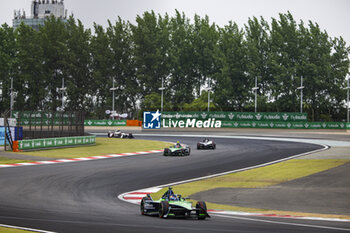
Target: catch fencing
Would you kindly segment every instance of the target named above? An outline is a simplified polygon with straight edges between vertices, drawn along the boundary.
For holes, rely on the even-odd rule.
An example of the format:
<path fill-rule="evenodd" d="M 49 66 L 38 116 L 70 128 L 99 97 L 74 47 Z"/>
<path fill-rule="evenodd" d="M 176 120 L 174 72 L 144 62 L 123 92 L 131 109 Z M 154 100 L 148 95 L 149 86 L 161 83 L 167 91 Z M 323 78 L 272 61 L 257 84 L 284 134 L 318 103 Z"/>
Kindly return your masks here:
<path fill-rule="evenodd" d="M 17 127 L 23 129 L 23 139 L 29 139 L 50 138 L 63 137 L 84 136 L 85 134 L 84 128 L 85 112 L 39 112 L 33 111 L 31 112 L 13 112 L 11 117 L 17 119 Z"/>

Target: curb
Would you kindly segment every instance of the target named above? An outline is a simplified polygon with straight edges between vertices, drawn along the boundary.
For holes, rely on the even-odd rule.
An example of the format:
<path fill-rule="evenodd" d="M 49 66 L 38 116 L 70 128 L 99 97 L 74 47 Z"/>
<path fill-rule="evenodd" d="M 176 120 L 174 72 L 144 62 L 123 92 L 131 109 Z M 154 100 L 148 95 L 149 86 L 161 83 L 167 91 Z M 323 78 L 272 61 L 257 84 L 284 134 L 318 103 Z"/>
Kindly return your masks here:
<path fill-rule="evenodd" d="M 33 232 L 48 233 L 56 233 L 54 232 L 41 230 L 30 228 L 28 228 L 13 226 L 0 224 L 0 227 L 15 229 L 28 231 Z"/>
<path fill-rule="evenodd" d="M 88 161 L 103 159 L 132 156 L 139 155 L 143 155 L 163 152 L 163 150 L 153 150 L 149 151 L 135 152 L 129 153 L 113 154 L 101 156 L 95 156 L 78 158 L 68 159 L 63 159 L 47 161 L 30 162 L 26 163 L 5 164 L 0 164 L 0 168 L 9 168 L 25 166 L 44 165 L 54 164 L 65 163 L 77 162 Z"/>
<path fill-rule="evenodd" d="M 319 217 L 301 216 L 287 215 L 289 214 L 284 215 L 278 214 L 268 213 L 270 214 L 256 213 L 246 212 L 234 211 L 214 210 L 208 210 L 209 213 L 214 214 L 218 216 L 223 215 L 229 215 L 242 216 L 261 217 L 268 217 L 281 218 L 292 219 L 311 220 L 326 221 L 345 222 L 350 222 L 350 219 L 330 218 Z"/>
<path fill-rule="evenodd" d="M 322 145 L 324 148 L 304 153 L 292 156 L 287 158 L 274 161 L 259 165 L 227 172 L 193 179 L 182 181 L 164 185 L 143 189 L 133 191 L 120 194 L 118 197 L 120 200 L 134 204 L 139 205 L 143 197 L 149 194 L 155 193 L 165 187 L 195 181 L 209 178 L 228 174 L 252 169 L 259 167 L 263 167 L 269 165 L 284 161 L 297 158 L 303 156 L 313 153 L 318 152 L 329 149 L 329 146 L 325 145 Z M 297 219 L 310 220 L 329 221 L 346 222 L 350 222 L 350 220 L 346 219 L 332 218 L 328 218 L 305 216 L 284 215 L 276 214 L 271 214 L 256 213 L 228 211 L 222 210 L 209 210 L 207 211 L 218 216 L 228 216 L 233 215 L 244 216 L 267 217 L 280 218 Z"/>
<path fill-rule="evenodd" d="M 318 144 L 324 147 L 323 148 L 308 152 L 299 154 L 289 157 L 269 162 L 262 164 L 244 168 L 239 169 L 221 173 L 195 178 L 182 181 L 176 182 L 171 183 L 148 188 L 132 191 L 120 194 L 118 197 L 120 200 L 135 204 L 139 204 L 141 201 L 142 197 L 146 196 L 147 194 L 151 194 L 157 192 L 164 187 L 177 185 L 206 179 L 220 176 L 239 172 L 249 170 L 274 164 L 281 162 L 286 161 L 300 157 L 310 154 L 326 150 L 330 148 L 330 146 Z"/>
<path fill-rule="evenodd" d="M 208 212 L 217 216 L 240 216 L 261 217 L 265 217 L 280 218 L 289 219 L 312 220 L 324 221 L 345 222 L 350 222 L 350 219 L 330 218 L 319 217 L 301 216 L 284 214 L 284 215 L 280 214 L 268 213 L 269 214 L 259 213 L 250 212 L 232 211 L 221 210 L 210 209 Z M 141 203 L 142 198 L 149 194 L 155 193 L 162 189 L 164 186 L 162 187 L 156 187 L 144 189 L 139 190 L 125 193 L 119 195 L 118 198 L 123 201 L 138 205 Z"/>

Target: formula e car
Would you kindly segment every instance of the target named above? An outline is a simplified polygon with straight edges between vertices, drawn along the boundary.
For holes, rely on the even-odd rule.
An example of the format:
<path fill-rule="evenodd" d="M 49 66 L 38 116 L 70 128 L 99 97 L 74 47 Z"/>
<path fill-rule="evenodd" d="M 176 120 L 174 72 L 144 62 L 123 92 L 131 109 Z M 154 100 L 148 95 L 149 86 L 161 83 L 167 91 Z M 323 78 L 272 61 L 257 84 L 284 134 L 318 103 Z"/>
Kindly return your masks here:
<path fill-rule="evenodd" d="M 216 143 L 213 141 L 206 138 L 205 140 L 204 138 L 204 140 L 197 143 L 197 149 L 216 149 Z"/>
<path fill-rule="evenodd" d="M 153 200 L 149 194 L 142 199 L 140 206 L 140 210 L 142 215 L 160 216 L 160 218 L 177 217 L 196 217 L 200 220 L 204 220 L 206 217 L 210 217 L 207 212 L 206 202 L 202 201 L 198 201 L 193 208 L 191 201 L 186 201 L 187 198 L 184 198 L 180 195 L 174 193 L 171 187 L 163 194 L 161 199 L 157 200 Z"/>
<path fill-rule="evenodd" d="M 163 155 L 166 156 L 186 156 L 190 155 L 190 151 L 191 151 L 190 147 L 187 145 L 182 144 L 178 143 L 168 148 L 165 148 L 164 151 Z"/>
<path fill-rule="evenodd" d="M 130 139 L 135 137 L 131 134 L 133 133 L 126 133 L 119 131 L 121 130 L 116 130 L 114 131 L 109 131 L 108 133 L 108 137 L 110 138 L 114 137 L 115 138 L 128 138 Z"/>

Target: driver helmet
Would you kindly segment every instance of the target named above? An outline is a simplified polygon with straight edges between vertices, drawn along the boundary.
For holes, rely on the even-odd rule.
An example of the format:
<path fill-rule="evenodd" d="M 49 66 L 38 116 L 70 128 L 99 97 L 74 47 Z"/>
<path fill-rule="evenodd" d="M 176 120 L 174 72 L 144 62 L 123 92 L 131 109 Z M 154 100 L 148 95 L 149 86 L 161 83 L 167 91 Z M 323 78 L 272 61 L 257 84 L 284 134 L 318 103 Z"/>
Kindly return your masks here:
<path fill-rule="evenodd" d="M 169 199 L 172 201 L 173 201 L 177 200 L 176 195 L 171 195 Z"/>

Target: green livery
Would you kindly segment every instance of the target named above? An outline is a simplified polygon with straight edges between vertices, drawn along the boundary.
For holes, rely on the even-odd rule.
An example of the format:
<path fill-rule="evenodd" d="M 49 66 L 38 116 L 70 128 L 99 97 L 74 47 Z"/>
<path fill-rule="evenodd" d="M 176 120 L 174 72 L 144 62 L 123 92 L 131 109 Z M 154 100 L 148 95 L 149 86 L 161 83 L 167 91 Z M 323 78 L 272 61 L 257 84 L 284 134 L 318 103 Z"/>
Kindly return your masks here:
<path fill-rule="evenodd" d="M 140 207 L 141 213 L 143 215 L 148 215 L 159 216 L 160 218 L 177 217 L 192 217 L 194 216 L 203 221 L 206 217 L 210 217 L 207 212 L 206 203 L 202 201 L 198 201 L 195 207 L 192 206 L 192 202 L 186 201 L 186 198 L 184 198 L 180 195 L 173 192 L 171 187 L 164 193 L 161 199 L 157 200 L 153 200 L 150 195 L 143 197 Z"/>
<path fill-rule="evenodd" d="M 191 151 L 190 147 L 187 145 L 177 143 L 177 144 L 168 148 L 165 148 L 164 151 L 163 155 L 166 156 L 186 156 L 190 155 L 190 151 Z"/>

